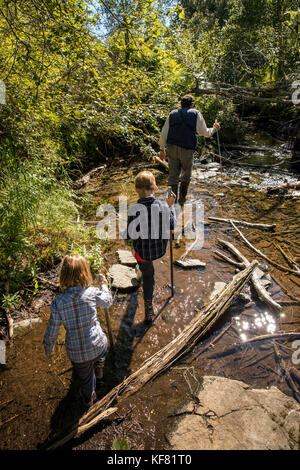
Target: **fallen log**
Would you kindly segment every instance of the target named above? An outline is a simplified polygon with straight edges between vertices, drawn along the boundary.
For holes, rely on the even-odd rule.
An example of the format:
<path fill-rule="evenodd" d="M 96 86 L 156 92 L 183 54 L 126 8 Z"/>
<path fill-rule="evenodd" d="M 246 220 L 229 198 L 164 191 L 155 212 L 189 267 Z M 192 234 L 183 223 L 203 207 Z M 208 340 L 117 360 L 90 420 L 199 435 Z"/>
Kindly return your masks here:
<path fill-rule="evenodd" d="M 266 224 L 252 223 L 244 221 L 237 220 L 231 219 L 227 219 L 215 217 L 208 217 L 209 220 L 213 220 L 213 221 L 226 223 L 231 224 L 231 220 L 237 225 L 239 225 L 247 227 L 256 228 L 267 231 L 272 231 L 276 228 L 276 224 Z"/>
<path fill-rule="evenodd" d="M 92 170 L 80 178 L 73 182 L 73 185 L 75 189 L 79 189 L 86 185 L 92 177 L 93 178 L 99 171 L 103 171 L 106 167 L 106 165 L 102 165 L 102 166 L 92 169 Z"/>
<path fill-rule="evenodd" d="M 274 310 L 277 311 L 282 311 L 282 306 L 272 299 L 272 298 L 261 283 L 259 278 L 257 269 L 255 269 L 252 274 L 251 279 L 252 284 L 256 291 L 259 298 Z M 235 255 L 237 259 L 241 262 L 242 267 L 247 267 L 250 263 L 248 259 L 232 244 L 224 240 L 218 239 L 218 241 L 221 245 L 226 247 L 229 251 Z M 236 265 L 237 263 L 229 258 L 226 257 L 226 261 L 232 264 Z M 220 256 L 221 252 L 217 252 L 218 256 Z"/>
<path fill-rule="evenodd" d="M 153 158 L 155 162 L 156 163 L 164 169 L 168 171 L 169 167 L 168 162 L 164 161 L 166 160 L 161 160 L 158 156 L 154 156 Z"/>
<path fill-rule="evenodd" d="M 296 276 L 300 277 L 300 271 L 294 270 L 291 269 L 285 266 L 283 266 L 273 261 L 252 245 L 242 233 L 235 225 L 233 221 L 231 219 L 231 224 L 235 229 L 248 247 L 258 255 L 263 258 L 265 259 L 271 264 L 279 269 L 287 272 Z"/>
<path fill-rule="evenodd" d="M 229 306 L 237 297 L 250 277 L 258 262 L 255 260 L 245 269 L 234 276 L 231 282 L 227 284 L 224 288 L 206 307 L 201 310 L 184 330 L 180 334 L 164 347 L 144 362 L 140 368 L 124 380 L 99 401 L 94 404 L 82 417 L 66 436 L 50 445 L 47 449 L 55 449 L 90 428 L 96 423 L 98 423 L 102 420 L 106 413 L 112 414 L 117 408 L 111 408 L 112 403 L 126 397 L 132 395 L 152 379 L 167 369 L 182 356 L 190 351 L 199 340 L 202 337 L 207 333 Z"/>
<path fill-rule="evenodd" d="M 210 94 L 223 96 L 229 99 L 238 99 L 242 101 L 254 102 L 267 103 L 274 103 L 287 104 L 292 106 L 294 105 L 293 100 L 282 99 L 278 98 L 265 98 L 256 96 L 252 96 L 241 92 L 233 87 L 228 88 L 214 88 L 208 89 L 198 88 L 194 89 L 193 93 L 197 95 Z"/>

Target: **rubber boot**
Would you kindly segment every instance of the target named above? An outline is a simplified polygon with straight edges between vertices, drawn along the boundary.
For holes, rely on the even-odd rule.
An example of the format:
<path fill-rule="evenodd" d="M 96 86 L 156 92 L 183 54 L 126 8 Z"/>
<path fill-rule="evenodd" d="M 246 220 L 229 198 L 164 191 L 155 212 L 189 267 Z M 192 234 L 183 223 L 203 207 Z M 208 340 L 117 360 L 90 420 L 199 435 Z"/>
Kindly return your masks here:
<path fill-rule="evenodd" d="M 94 368 L 96 379 L 97 381 L 101 382 L 103 378 L 103 370 L 105 361 L 101 361 L 99 360 L 95 363 Z"/>
<path fill-rule="evenodd" d="M 144 301 L 145 309 L 145 322 L 148 323 L 152 323 L 154 320 L 155 316 L 153 307 L 153 303 L 151 299 L 150 301 Z"/>
<path fill-rule="evenodd" d="M 181 182 L 179 190 L 179 199 L 178 201 L 181 206 L 186 202 L 186 198 L 188 190 L 189 184 L 191 183 L 187 182 Z"/>

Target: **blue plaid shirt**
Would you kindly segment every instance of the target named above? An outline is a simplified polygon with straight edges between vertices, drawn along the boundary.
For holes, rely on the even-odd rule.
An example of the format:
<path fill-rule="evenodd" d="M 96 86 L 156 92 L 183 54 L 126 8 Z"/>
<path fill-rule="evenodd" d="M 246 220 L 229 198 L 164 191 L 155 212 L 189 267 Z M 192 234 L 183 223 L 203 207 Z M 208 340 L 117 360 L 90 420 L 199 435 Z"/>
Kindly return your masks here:
<path fill-rule="evenodd" d="M 129 207 L 127 229 L 124 238 L 128 238 L 133 240 L 134 249 L 143 260 L 150 261 L 160 258 L 165 255 L 170 235 L 170 230 L 174 230 L 175 222 L 175 214 L 166 203 L 157 200 L 154 196 L 144 198 L 140 198 L 137 203 Z"/>
<path fill-rule="evenodd" d="M 53 349 L 57 339 L 61 322 L 62 322 L 66 331 L 66 348 L 68 356 L 71 362 L 80 363 L 93 360 L 104 352 L 107 346 L 107 339 L 105 334 L 102 330 L 99 322 L 97 318 L 97 311 L 96 306 L 107 308 L 112 304 L 112 297 L 106 285 L 103 285 L 101 289 L 94 287 L 84 288 L 80 286 L 71 287 L 65 290 L 65 292 L 56 296 L 50 307 L 51 313 L 48 325 L 45 333 L 43 342 L 46 354 L 50 355 Z"/>

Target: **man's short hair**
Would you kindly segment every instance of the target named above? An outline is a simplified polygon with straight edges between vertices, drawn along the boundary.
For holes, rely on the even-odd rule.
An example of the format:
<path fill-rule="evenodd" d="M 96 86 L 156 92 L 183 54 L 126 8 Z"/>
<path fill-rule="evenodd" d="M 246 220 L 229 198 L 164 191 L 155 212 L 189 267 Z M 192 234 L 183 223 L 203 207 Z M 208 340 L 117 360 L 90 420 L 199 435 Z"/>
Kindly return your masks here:
<path fill-rule="evenodd" d="M 191 105 L 195 103 L 195 98 L 191 95 L 186 95 L 181 98 L 181 105 L 182 109 L 184 107 L 190 108 L 191 106 Z"/>

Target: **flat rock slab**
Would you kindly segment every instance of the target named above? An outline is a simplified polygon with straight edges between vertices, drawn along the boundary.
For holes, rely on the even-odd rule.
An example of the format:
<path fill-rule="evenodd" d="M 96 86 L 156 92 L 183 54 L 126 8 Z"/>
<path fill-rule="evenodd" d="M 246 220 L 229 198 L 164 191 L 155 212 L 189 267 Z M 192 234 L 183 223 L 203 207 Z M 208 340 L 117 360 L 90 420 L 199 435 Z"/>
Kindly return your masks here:
<path fill-rule="evenodd" d="M 174 264 L 185 269 L 191 269 L 195 268 L 204 267 L 206 266 L 206 263 L 201 261 L 197 259 L 185 259 L 183 260 L 179 259 L 175 261 Z"/>
<path fill-rule="evenodd" d="M 135 267 L 137 264 L 137 262 L 133 255 L 131 251 L 119 249 L 118 251 L 117 249 L 117 253 L 119 260 L 119 262 L 123 265 L 125 265 L 131 267 Z"/>
<path fill-rule="evenodd" d="M 14 323 L 14 330 L 19 329 L 27 328 L 32 326 L 32 325 L 36 323 L 40 323 L 42 322 L 41 318 L 34 318 L 30 319 L 27 319 L 20 321 L 16 323 Z"/>
<path fill-rule="evenodd" d="M 300 446 L 299 436 L 300 424 L 300 405 L 292 398 L 287 396 L 273 386 L 269 390 L 259 389 L 253 389 L 243 382 L 215 376 L 204 376 L 202 380 L 201 389 L 198 394 L 199 406 L 192 401 L 179 411 L 185 416 L 178 421 L 175 429 L 169 437 L 171 449 L 178 450 L 299 450 Z"/>
<path fill-rule="evenodd" d="M 141 277 L 139 271 L 127 266 L 120 264 L 115 264 L 108 270 L 108 275 L 112 280 L 112 287 L 124 292 L 128 292 L 133 290 L 137 288 L 140 284 L 140 279 Z"/>

